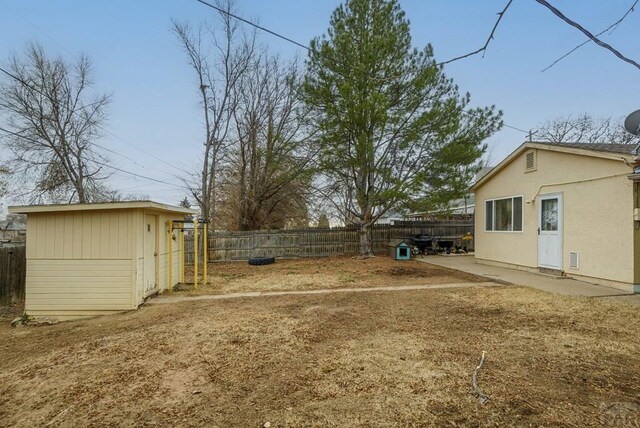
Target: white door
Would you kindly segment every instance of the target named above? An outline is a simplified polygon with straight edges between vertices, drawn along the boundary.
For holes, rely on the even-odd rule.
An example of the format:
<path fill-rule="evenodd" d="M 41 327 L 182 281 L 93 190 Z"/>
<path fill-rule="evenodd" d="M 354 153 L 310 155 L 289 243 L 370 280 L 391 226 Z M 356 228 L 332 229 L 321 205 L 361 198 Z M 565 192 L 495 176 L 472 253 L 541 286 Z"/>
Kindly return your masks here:
<path fill-rule="evenodd" d="M 156 277 L 157 267 L 157 237 L 156 216 L 150 215 L 145 215 L 144 229 L 144 295 L 146 296 L 149 291 L 157 288 L 157 281 Z"/>
<path fill-rule="evenodd" d="M 540 196 L 537 203 L 538 207 L 538 266 L 545 268 L 562 270 L 562 258 L 563 234 L 562 230 L 563 206 L 561 194 L 549 194 Z"/>

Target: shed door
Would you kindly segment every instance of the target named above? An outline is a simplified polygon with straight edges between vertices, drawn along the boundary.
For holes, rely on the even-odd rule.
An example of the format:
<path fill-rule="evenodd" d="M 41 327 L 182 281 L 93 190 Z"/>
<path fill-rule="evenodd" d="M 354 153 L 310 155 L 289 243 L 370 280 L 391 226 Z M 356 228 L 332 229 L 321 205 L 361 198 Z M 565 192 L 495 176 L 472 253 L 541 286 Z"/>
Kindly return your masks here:
<path fill-rule="evenodd" d="M 562 256 L 563 234 L 562 230 L 563 226 L 562 221 L 563 216 L 562 197 L 560 194 L 541 195 L 538 200 L 538 266 L 545 268 L 562 270 Z"/>
<path fill-rule="evenodd" d="M 144 293 L 145 297 L 149 291 L 157 288 L 157 221 L 156 216 L 146 214 L 145 217 L 144 228 L 145 226 L 144 237 Z"/>

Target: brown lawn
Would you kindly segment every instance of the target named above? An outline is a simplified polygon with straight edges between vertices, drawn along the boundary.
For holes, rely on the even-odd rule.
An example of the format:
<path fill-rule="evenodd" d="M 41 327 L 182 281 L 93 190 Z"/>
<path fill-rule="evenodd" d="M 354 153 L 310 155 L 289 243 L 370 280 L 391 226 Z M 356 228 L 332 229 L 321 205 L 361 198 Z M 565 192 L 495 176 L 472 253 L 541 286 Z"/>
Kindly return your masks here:
<path fill-rule="evenodd" d="M 44 327 L 10 328 L 5 321 L 0 327 L 0 426 L 138 426 L 259 427 L 269 420 L 272 427 L 505 426 L 612 426 L 637 426 L 640 417 L 637 406 L 640 388 L 640 322 L 635 306 L 598 299 L 560 297 L 529 289 L 509 286 L 501 287 L 358 293 L 190 301 L 168 305 L 148 305 L 129 313 Z M 358 283 L 370 283 L 360 277 L 388 262 L 350 260 L 338 265 Z M 471 393 L 471 374 L 483 350 L 488 356 L 477 383 L 492 400 L 482 406 Z M 257 280 L 263 273 L 277 279 L 277 265 L 259 272 L 238 263 L 233 273 Z M 399 275 L 400 281 L 422 281 L 422 276 Z M 327 287 L 320 275 L 315 287 Z"/>
<path fill-rule="evenodd" d="M 410 285 L 430 285 L 467 282 L 483 282 L 488 280 L 473 275 L 413 260 L 409 261 L 396 261 L 388 257 L 361 259 L 349 257 L 334 257 L 329 258 L 286 260 L 277 260 L 275 264 L 263 266 L 250 266 L 245 262 L 222 262 L 209 264 L 208 269 L 209 283 L 187 293 L 192 295 L 199 294 L 214 294 L 251 291 L 309 290 L 313 289 L 356 288 Z M 193 272 L 189 266 L 186 279 L 192 278 Z M 200 277 L 202 272 L 200 267 Z"/>

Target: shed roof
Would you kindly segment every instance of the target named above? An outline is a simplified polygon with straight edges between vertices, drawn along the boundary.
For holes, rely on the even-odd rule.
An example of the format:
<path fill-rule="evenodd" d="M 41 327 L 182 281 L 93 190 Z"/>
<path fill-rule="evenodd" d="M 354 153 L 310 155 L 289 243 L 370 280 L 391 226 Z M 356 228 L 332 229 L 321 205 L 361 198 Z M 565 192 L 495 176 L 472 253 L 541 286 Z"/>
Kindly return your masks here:
<path fill-rule="evenodd" d="M 526 150 L 531 149 L 536 149 L 589 156 L 620 161 L 625 160 L 632 163 L 638 155 L 638 150 L 640 146 L 633 144 L 604 144 L 582 143 L 564 143 L 542 142 L 525 142 L 515 150 L 501 162 L 480 178 L 472 185 L 470 190 L 474 191 L 494 176 Z"/>
<path fill-rule="evenodd" d="M 12 206 L 9 207 L 9 212 L 23 214 L 36 213 L 80 211 L 112 210 L 121 209 L 149 209 L 157 211 L 184 214 L 196 214 L 195 210 L 182 207 L 174 206 L 146 200 L 139 201 L 128 201 L 116 202 L 94 203 L 72 204 L 36 205 Z"/>

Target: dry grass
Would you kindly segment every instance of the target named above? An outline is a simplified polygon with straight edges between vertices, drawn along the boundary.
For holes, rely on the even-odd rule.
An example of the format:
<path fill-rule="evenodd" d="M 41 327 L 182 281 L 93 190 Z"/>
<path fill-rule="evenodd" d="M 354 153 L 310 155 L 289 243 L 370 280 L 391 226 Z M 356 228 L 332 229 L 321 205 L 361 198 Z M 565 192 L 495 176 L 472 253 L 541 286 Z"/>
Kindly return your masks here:
<path fill-rule="evenodd" d="M 494 426 L 598 426 L 613 417 L 600 408 L 613 403 L 637 403 L 640 392 L 640 323 L 636 307 L 599 300 L 554 296 L 526 288 L 500 287 L 273 297 L 245 299 L 192 301 L 171 305 L 152 305 L 124 314 L 45 327 L 9 328 L 5 323 L 0 328 L 0 426 L 155 426 L 258 427 L 270 420 L 272 427 Z M 492 399 L 483 406 L 471 394 L 471 374 L 483 349 L 488 358 L 479 376 L 479 385 Z M 638 424 L 639 414 L 627 409 L 628 421 Z"/>
<path fill-rule="evenodd" d="M 215 294 L 252 291 L 308 290 L 322 288 L 358 288 L 382 286 L 417 285 L 426 285 L 462 282 L 482 282 L 487 280 L 473 275 L 413 260 L 409 261 L 396 261 L 386 257 L 362 259 L 347 257 L 337 257 L 333 258 L 285 260 L 278 260 L 275 264 L 263 266 L 251 266 L 244 262 L 230 262 L 210 263 L 208 269 L 209 283 L 186 293 L 191 295 L 206 294 Z M 190 268 L 187 273 L 187 279 L 193 276 Z"/>

